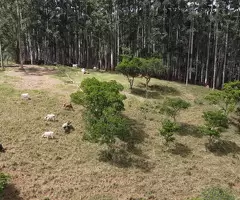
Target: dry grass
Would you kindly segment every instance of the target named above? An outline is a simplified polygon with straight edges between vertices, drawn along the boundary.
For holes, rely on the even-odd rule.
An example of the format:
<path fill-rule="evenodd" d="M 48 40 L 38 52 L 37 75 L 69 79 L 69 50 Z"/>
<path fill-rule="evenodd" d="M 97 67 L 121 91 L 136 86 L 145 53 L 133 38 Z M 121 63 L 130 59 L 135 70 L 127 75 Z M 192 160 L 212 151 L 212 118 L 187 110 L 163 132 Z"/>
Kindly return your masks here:
<path fill-rule="evenodd" d="M 82 120 L 83 107 L 74 105 L 75 112 L 63 110 L 62 105 L 68 98 L 64 93 L 67 89 L 69 94 L 77 89 L 71 84 L 56 85 L 48 90 L 23 90 L 31 94 L 32 100 L 24 101 L 19 98 L 22 90 L 14 89 L 17 80 L 22 84 L 20 77 L 10 78 L 1 71 L 0 76 L 0 123 L 1 127 L 0 134 L 0 141 L 7 149 L 6 153 L 0 155 L 0 170 L 11 175 L 11 184 L 5 192 L 4 200 L 43 200 L 47 197 L 51 200 L 126 200 L 131 197 L 138 198 L 154 197 L 159 200 L 183 200 L 198 195 L 202 188 L 209 186 L 220 185 L 225 188 L 231 186 L 236 195 L 240 195 L 240 135 L 235 133 L 236 128 L 232 126 L 222 137 L 225 142 L 224 151 L 212 153 L 206 150 L 205 145 L 208 139 L 197 132 L 197 126 L 203 123 L 201 116 L 203 111 L 212 108 L 205 103 L 201 105 L 194 103 L 194 100 L 201 98 L 209 91 L 205 88 L 197 86 L 186 87 L 181 84 L 153 79 L 150 83 L 154 97 L 154 92 L 159 95 L 147 100 L 142 96 L 142 84 L 144 80 L 136 79 L 135 87 L 139 93 L 130 93 L 126 80 L 122 75 L 94 72 L 83 77 L 96 77 L 102 80 L 117 80 L 125 86 L 124 92 L 128 98 L 125 103 L 126 109 L 124 113 L 134 124 L 134 130 L 138 143 L 132 154 L 133 159 L 127 168 L 99 161 L 99 153 L 104 147 L 81 140 L 84 132 L 84 124 Z M 183 131 L 176 137 L 176 145 L 169 150 L 163 145 L 163 140 L 157 135 L 163 116 L 147 105 L 153 105 L 161 103 L 166 96 L 179 96 L 191 102 L 192 107 L 180 115 L 177 120 L 183 124 Z M 64 134 L 61 125 L 67 120 L 71 120 L 76 130 L 69 134 Z M 56 140 L 41 138 L 41 134 L 48 130 L 56 132 Z M 56 113 L 58 121 L 54 122 L 47 122 L 42 118 L 49 113 Z M 75 81 L 83 79 L 76 69 L 67 71 Z M 47 74 L 43 76 L 48 76 L 47 81 L 52 79 Z M 143 106 L 149 108 L 142 111 Z M 63 75 L 60 79 L 67 78 Z"/>

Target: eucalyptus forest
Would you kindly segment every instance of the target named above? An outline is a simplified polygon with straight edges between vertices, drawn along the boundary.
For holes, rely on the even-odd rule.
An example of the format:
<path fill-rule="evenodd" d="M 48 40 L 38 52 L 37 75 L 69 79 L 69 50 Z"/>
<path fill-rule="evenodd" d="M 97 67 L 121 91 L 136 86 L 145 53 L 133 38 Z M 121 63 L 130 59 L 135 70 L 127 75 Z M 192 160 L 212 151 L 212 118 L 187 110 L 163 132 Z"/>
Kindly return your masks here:
<path fill-rule="evenodd" d="M 180 81 L 191 84 L 205 84 L 215 88 L 221 88 L 225 82 L 240 80 L 240 34 L 239 30 L 240 26 L 239 20 L 240 4 L 239 0 L 0 0 L 0 48 L 1 66 L 5 60 L 13 60 L 21 65 L 26 64 L 41 64 L 50 65 L 55 64 L 68 65 L 77 64 L 82 67 L 89 68 L 97 67 L 106 70 L 114 70 L 124 55 L 146 58 L 156 57 L 162 59 L 166 72 L 161 78 L 168 80 Z"/>

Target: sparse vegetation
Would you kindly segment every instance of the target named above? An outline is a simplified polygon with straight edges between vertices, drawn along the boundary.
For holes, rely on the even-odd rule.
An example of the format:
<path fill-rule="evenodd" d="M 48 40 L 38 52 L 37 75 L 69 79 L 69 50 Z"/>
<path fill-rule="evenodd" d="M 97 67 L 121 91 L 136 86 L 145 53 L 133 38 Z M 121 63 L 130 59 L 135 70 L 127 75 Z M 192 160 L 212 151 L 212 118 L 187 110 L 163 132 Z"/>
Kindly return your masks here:
<path fill-rule="evenodd" d="M 189 103 L 186 101 L 180 98 L 167 98 L 163 103 L 161 109 L 160 108 L 161 112 L 162 112 L 170 117 L 172 117 L 175 122 L 176 122 L 176 118 L 180 111 L 183 110 L 184 110 L 190 107 L 190 103 Z"/>
<path fill-rule="evenodd" d="M 5 173 L 0 173 L 0 200 L 1 198 L 2 193 L 8 182 L 9 178 L 9 176 L 4 174 Z"/>
<path fill-rule="evenodd" d="M 226 115 L 223 111 L 219 110 L 221 111 L 208 111 L 203 113 L 203 117 L 205 121 L 205 126 L 201 127 L 200 130 L 202 133 L 209 136 L 209 142 L 212 143 L 213 143 L 214 139 L 219 138 L 223 128 L 228 128 L 228 119 Z"/>
<path fill-rule="evenodd" d="M 169 142 L 173 142 L 175 140 L 174 133 L 175 135 L 176 131 L 178 131 L 180 127 L 178 126 L 176 122 L 171 122 L 170 120 L 166 119 L 162 122 L 162 129 L 160 129 L 160 135 L 164 137 L 166 144 L 168 145 Z"/>
<path fill-rule="evenodd" d="M 224 86 L 223 90 L 219 91 L 214 91 L 212 92 L 204 98 L 207 100 L 212 104 L 217 105 L 221 108 L 221 110 L 225 112 L 226 116 L 227 115 L 235 110 L 237 104 L 238 104 L 240 97 L 240 89 L 239 91 L 240 85 L 240 81 L 236 81 L 234 82 L 226 83 Z"/>
<path fill-rule="evenodd" d="M 204 200 L 235 200 L 235 198 L 231 192 L 225 189 L 223 189 L 219 187 L 214 187 L 206 189 L 202 192 L 201 197 L 201 199 Z"/>

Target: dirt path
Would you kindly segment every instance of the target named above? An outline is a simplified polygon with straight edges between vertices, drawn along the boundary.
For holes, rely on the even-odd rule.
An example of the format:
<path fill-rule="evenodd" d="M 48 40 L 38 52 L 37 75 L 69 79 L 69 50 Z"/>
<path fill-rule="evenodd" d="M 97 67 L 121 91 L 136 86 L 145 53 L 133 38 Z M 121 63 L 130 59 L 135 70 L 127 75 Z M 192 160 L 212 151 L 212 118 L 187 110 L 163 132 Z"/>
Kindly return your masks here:
<path fill-rule="evenodd" d="M 56 73 L 56 71 L 55 70 L 51 70 L 49 69 L 43 68 L 36 66 L 30 66 L 23 68 L 25 69 L 24 71 L 17 69 L 16 69 L 4 72 L 7 76 L 20 78 L 19 82 L 16 82 L 14 85 L 16 88 L 24 90 L 30 89 L 28 90 L 35 89 L 49 89 L 56 86 L 56 85 L 60 85 L 64 83 L 63 82 L 57 79 L 51 77 L 49 76 Z"/>
<path fill-rule="evenodd" d="M 76 85 L 66 84 L 62 81 L 58 79 L 51 76 L 52 75 L 57 74 L 57 70 L 55 69 L 50 69 L 42 67 L 31 65 L 30 66 L 26 66 L 25 65 L 24 70 L 20 70 L 19 68 L 15 67 L 11 70 L 7 71 L 5 71 L 5 75 L 12 77 L 17 79 L 17 81 L 11 81 L 10 84 L 11 84 L 16 88 L 22 90 L 41 90 L 50 91 L 56 94 L 56 93 L 62 96 L 67 97 L 74 91 L 77 89 Z M 9 78 L 8 81 L 9 83 Z"/>

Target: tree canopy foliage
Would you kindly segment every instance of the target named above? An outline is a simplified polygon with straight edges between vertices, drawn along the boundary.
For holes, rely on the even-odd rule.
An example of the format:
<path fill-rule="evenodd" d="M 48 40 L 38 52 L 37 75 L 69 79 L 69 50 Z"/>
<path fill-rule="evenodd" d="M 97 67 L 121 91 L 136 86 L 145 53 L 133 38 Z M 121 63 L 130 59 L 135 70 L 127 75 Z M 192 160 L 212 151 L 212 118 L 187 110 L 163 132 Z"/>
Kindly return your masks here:
<path fill-rule="evenodd" d="M 124 105 L 123 101 L 126 97 L 119 92 L 123 90 L 123 86 L 115 81 L 106 82 L 102 82 L 94 78 L 87 78 L 82 81 L 81 86 L 81 90 L 71 94 L 71 99 L 74 103 L 83 105 L 86 109 L 85 108 L 84 118 L 86 122 L 87 133 L 85 133 L 85 138 L 91 141 L 109 145 L 114 143 L 116 138 L 123 140 L 128 136 L 129 132 L 126 119 L 120 114 L 124 109 Z"/>

